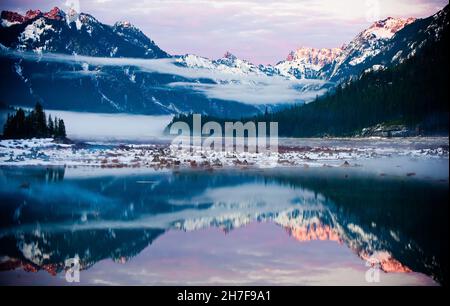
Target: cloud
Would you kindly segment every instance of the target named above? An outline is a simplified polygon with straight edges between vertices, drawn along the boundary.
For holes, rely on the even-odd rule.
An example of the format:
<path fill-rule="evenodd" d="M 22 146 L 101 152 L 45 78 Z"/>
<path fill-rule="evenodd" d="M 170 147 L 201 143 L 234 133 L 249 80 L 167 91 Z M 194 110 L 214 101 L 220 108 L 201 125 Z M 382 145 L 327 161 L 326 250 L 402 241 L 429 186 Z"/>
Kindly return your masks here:
<path fill-rule="evenodd" d="M 72 139 L 83 139 L 107 141 L 110 140 L 125 140 L 130 141 L 134 140 L 141 141 L 162 137 L 164 129 L 170 122 L 173 116 L 153 116 L 139 115 L 117 114 L 85 113 L 65 111 L 46 111 L 47 113 L 64 119 L 69 135 Z"/>
<path fill-rule="evenodd" d="M 181 82 L 171 83 L 170 86 L 184 88 L 188 87 L 203 93 L 210 98 L 226 100 L 239 101 L 244 103 L 256 105 L 259 104 L 267 104 L 290 103 L 308 101 L 314 99 L 317 95 L 321 95 L 327 92 L 325 88 L 303 92 L 298 92 L 290 81 L 282 81 L 280 82 L 256 83 L 257 84 L 245 83 L 209 84 L 205 84 Z"/>
<path fill-rule="evenodd" d="M 75 71 L 71 70 L 59 72 L 55 77 L 68 78 L 90 77 L 102 74 L 101 67 L 117 67 L 122 68 L 135 67 L 140 73 L 155 73 L 176 75 L 192 81 L 169 83 L 168 88 L 190 88 L 200 92 L 211 98 L 236 101 L 248 104 L 264 104 L 293 103 L 312 100 L 318 95 L 322 94 L 326 91 L 325 87 L 330 83 L 320 80 L 293 80 L 278 76 L 269 77 L 263 74 L 252 73 L 246 74 L 235 73 L 228 71 L 224 71 L 199 68 L 189 68 L 178 65 L 177 60 L 172 58 L 164 59 L 146 59 L 91 57 L 87 56 L 46 53 L 22 52 L 10 50 L 2 50 L 0 55 L 17 58 L 28 61 L 55 62 L 79 66 L 81 70 Z M 198 83 L 198 79 L 208 79 L 213 80 L 215 84 Z M 86 71 L 86 66 L 95 67 L 95 71 Z"/>

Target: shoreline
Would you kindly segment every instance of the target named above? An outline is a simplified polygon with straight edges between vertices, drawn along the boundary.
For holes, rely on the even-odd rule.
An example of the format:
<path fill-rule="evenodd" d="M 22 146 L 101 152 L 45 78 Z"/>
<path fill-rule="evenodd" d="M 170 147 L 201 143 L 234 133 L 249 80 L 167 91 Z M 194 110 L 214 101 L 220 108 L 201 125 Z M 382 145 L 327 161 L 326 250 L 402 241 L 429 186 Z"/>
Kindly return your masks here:
<path fill-rule="evenodd" d="M 380 176 L 393 175 L 402 177 L 431 178 L 448 181 L 449 174 L 448 170 L 449 156 L 448 138 L 417 138 L 413 140 L 391 141 L 384 139 L 362 139 L 356 142 L 351 139 L 305 140 L 301 139 L 281 140 L 278 152 L 253 153 L 245 152 L 240 153 L 197 149 L 189 149 L 176 150 L 168 144 L 123 144 L 81 143 L 67 144 L 55 143 L 51 139 L 5 140 L 0 141 L 0 168 L 23 168 L 27 167 L 113 169 L 146 169 L 179 171 L 189 169 L 196 169 L 204 171 L 264 169 L 291 169 L 298 170 L 312 168 L 330 168 L 357 169 L 375 173 Z"/>

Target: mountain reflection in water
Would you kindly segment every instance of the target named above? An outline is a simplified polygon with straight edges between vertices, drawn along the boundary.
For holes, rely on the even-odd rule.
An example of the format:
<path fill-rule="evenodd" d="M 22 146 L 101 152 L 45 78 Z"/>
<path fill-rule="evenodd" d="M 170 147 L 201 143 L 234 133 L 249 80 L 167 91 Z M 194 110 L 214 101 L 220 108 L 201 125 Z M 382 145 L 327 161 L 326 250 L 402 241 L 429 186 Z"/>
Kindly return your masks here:
<path fill-rule="evenodd" d="M 0 272 L 0 283 L 13 284 L 14 280 L 6 278 L 5 273 L 22 270 L 34 272 L 44 270 L 55 276 L 64 270 L 64 260 L 79 256 L 83 270 L 89 270 L 99 262 L 110 258 L 119 263 L 127 263 L 158 239 L 174 231 L 195 232 L 210 229 L 220 229 L 226 233 L 255 224 L 270 223 L 282 228 L 293 238 L 301 242 L 314 241 L 333 241 L 346 247 L 363 260 L 375 257 L 385 272 L 420 272 L 443 284 L 447 283 L 448 258 L 448 183 L 407 178 L 377 176 L 352 169 L 303 169 L 227 171 L 142 171 L 132 174 L 120 170 L 45 168 L 0 168 Z"/>

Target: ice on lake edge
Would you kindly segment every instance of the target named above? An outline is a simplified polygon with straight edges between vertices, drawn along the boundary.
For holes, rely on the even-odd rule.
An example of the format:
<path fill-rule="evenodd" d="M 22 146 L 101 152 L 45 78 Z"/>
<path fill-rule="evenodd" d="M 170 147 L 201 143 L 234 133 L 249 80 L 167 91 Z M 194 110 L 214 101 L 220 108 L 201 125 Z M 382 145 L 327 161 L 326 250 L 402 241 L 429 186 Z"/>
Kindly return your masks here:
<path fill-rule="evenodd" d="M 51 139 L 5 140 L 0 141 L 0 166 L 55 166 L 78 167 L 115 168 L 144 168 L 167 169 L 190 168 L 208 169 L 231 168 L 263 168 L 286 167 L 302 168 L 317 167 L 364 167 L 381 173 L 390 172 L 411 176 L 419 175 L 432 176 L 442 179 L 448 179 L 448 138 L 420 138 L 395 140 L 377 139 L 281 139 L 278 152 L 255 153 L 243 152 L 230 152 L 196 149 L 175 149 L 168 141 L 145 144 L 107 144 L 94 142 L 88 143 L 62 144 L 56 143 Z"/>

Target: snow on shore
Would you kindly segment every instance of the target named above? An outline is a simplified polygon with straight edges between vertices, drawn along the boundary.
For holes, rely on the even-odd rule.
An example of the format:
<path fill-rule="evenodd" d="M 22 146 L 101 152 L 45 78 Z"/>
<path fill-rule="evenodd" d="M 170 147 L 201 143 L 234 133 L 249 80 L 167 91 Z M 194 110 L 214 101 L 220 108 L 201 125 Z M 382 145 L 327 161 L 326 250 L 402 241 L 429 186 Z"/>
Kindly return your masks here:
<path fill-rule="evenodd" d="M 448 143 L 448 138 L 434 138 L 430 140 L 424 139 L 418 139 L 406 145 L 400 141 L 391 143 L 381 140 L 352 141 L 344 140 L 296 140 L 288 140 L 280 142 L 279 152 L 265 153 L 251 153 L 221 152 L 209 150 L 193 149 L 176 150 L 167 142 L 135 145 L 105 144 L 94 143 L 62 144 L 56 143 L 49 139 L 13 140 L 0 140 L 0 166 L 65 166 L 69 167 L 82 166 L 108 168 L 145 167 L 160 168 L 203 168 L 207 169 L 236 167 L 241 168 L 253 167 L 257 168 L 282 167 L 354 167 L 364 163 L 385 158 L 391 158 L 406 157 L 410 159 L 443 159 L 448 163 L 449 152 Z M 372 144 L 378 142 L 376 146 Z"/>

